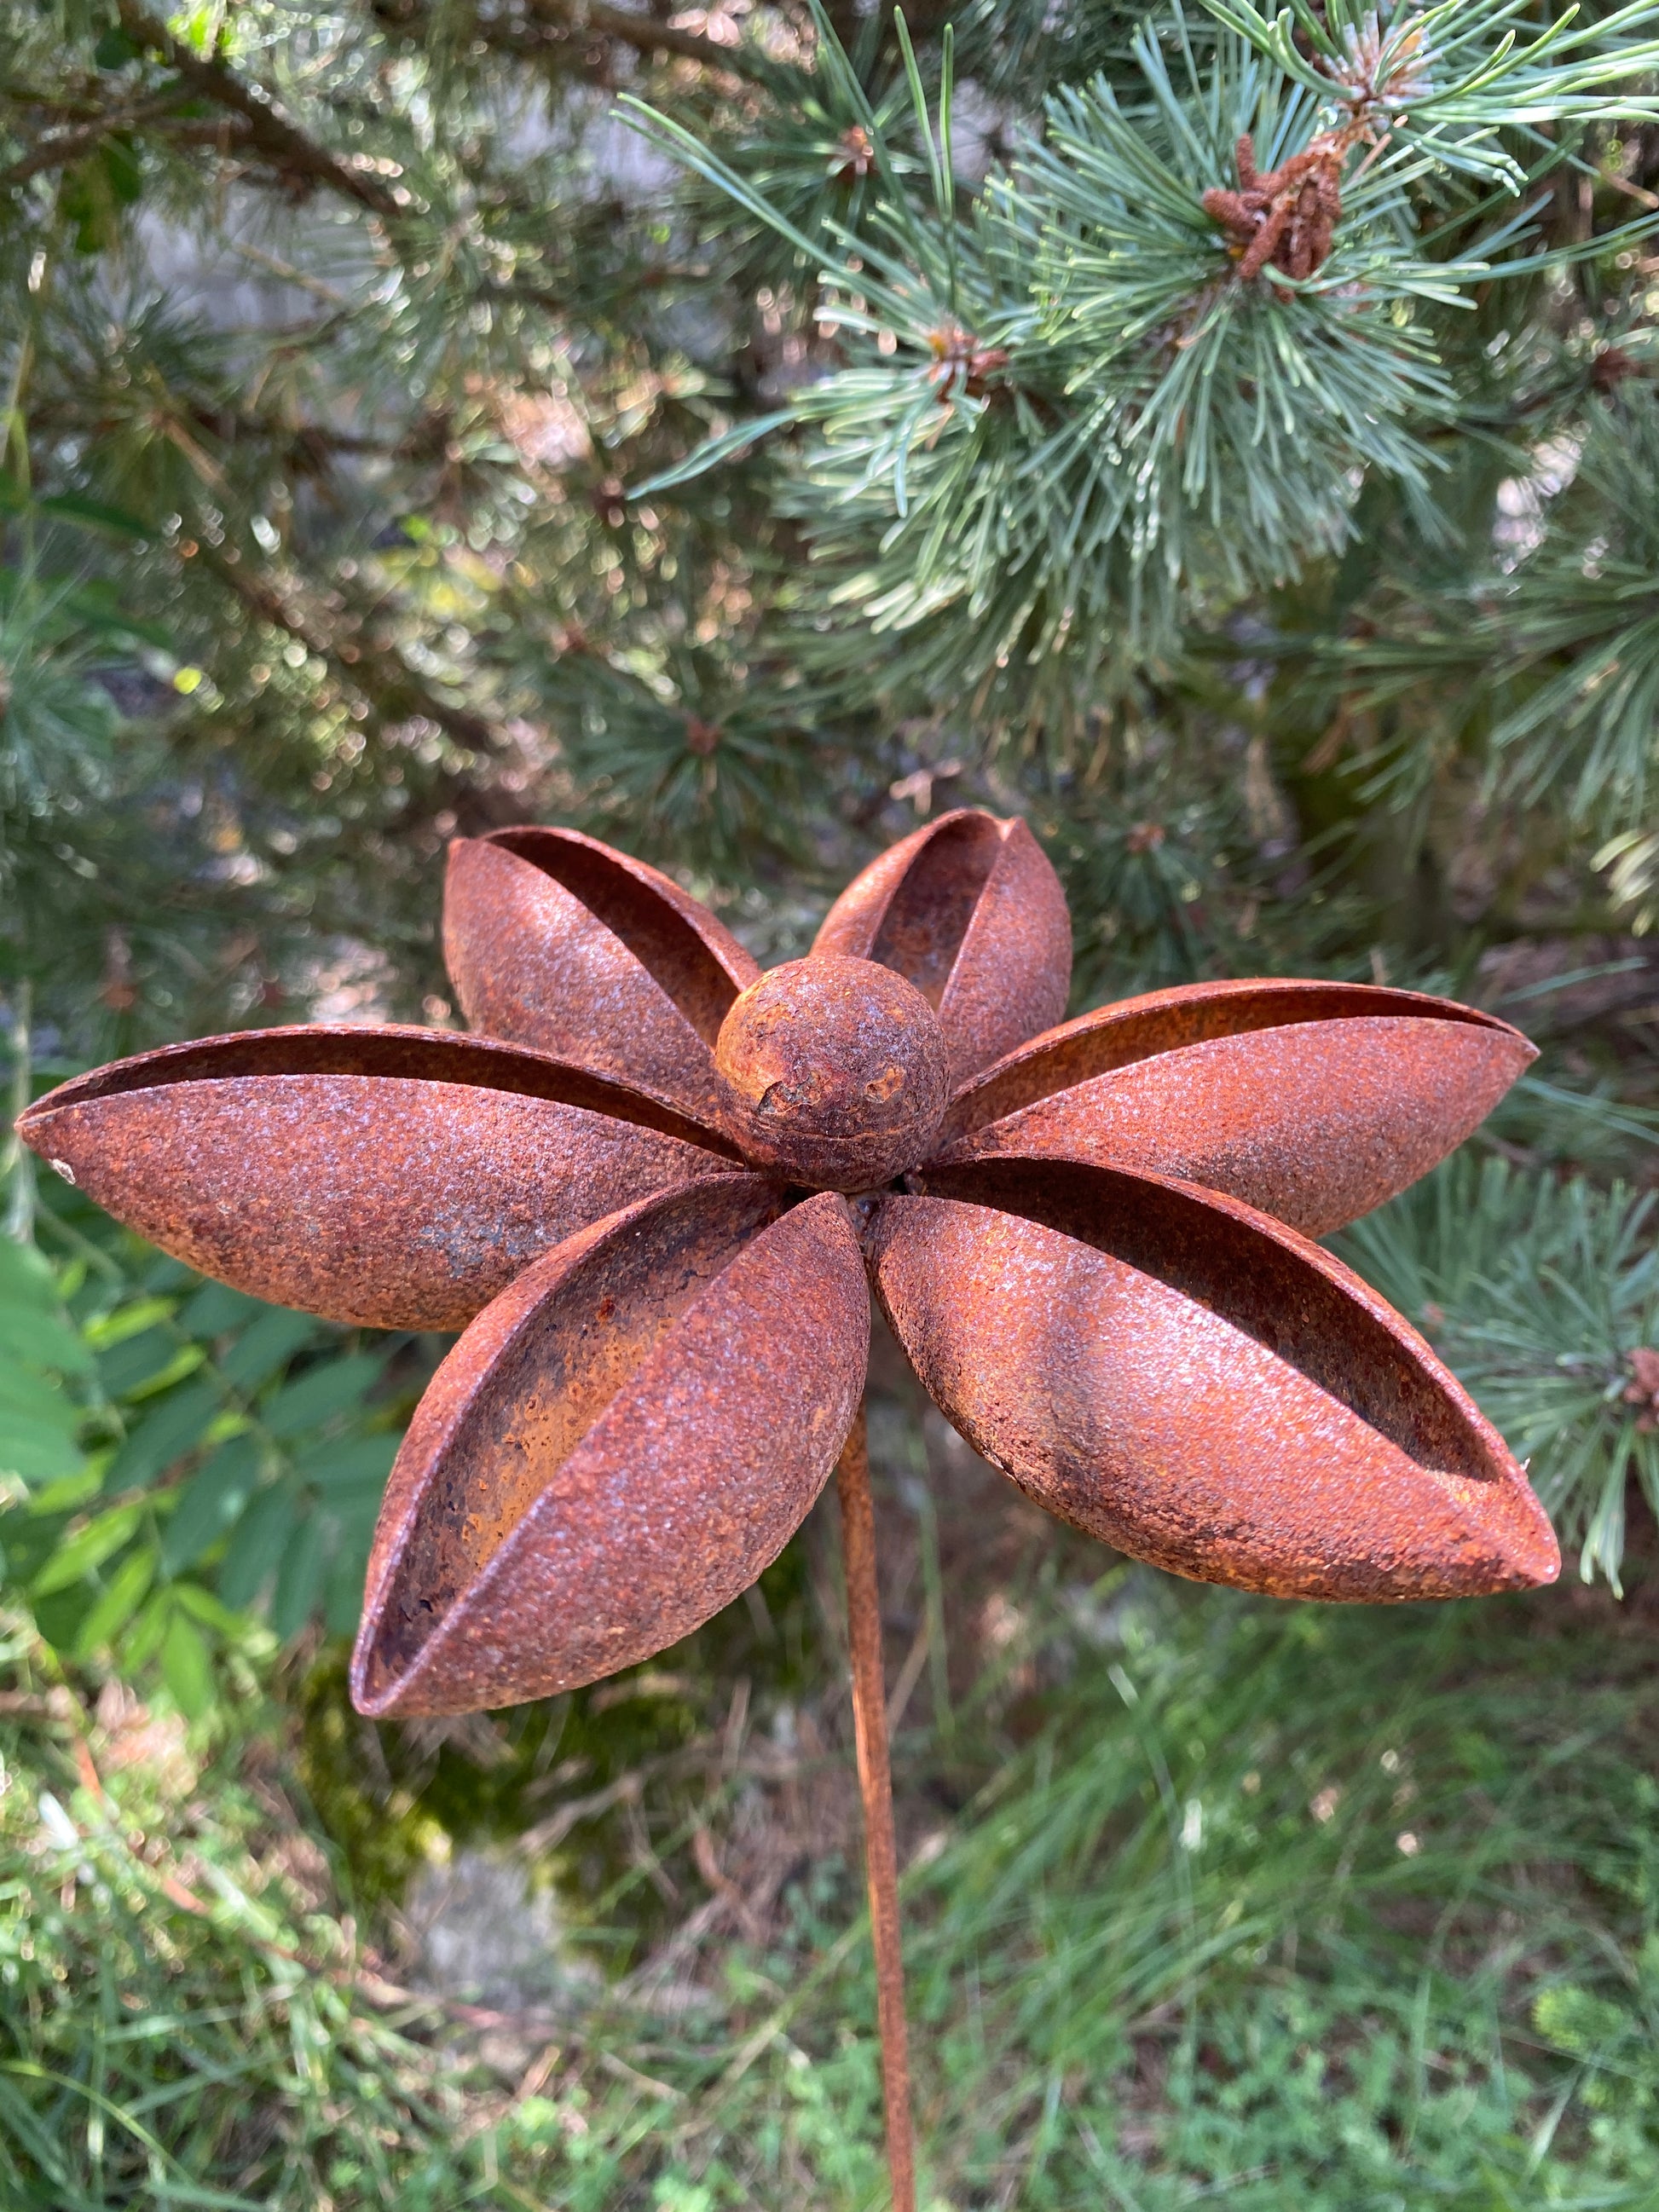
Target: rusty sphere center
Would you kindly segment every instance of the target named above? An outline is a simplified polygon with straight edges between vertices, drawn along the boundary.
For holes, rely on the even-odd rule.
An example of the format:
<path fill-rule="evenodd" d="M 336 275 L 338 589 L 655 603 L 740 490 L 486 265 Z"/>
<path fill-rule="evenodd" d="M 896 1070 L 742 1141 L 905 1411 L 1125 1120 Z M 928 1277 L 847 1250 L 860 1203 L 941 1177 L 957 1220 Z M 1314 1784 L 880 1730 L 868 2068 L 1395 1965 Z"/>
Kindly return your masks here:
<path fill-rule="evenodd" d="M 919 990 L 894 970 L 868 960 L 820 954 L 771 969 L 737 998 L 726 1017 L 715 1045 L 715 1064 L 728 1089 L 726 1117 L 732 1133 L 752 1162 L 814 1187 L 854 1192 L 878 1187 L 921 1158 L 942 1118 L 948 1097 L 949 1055 L 934 1009 Z"/>

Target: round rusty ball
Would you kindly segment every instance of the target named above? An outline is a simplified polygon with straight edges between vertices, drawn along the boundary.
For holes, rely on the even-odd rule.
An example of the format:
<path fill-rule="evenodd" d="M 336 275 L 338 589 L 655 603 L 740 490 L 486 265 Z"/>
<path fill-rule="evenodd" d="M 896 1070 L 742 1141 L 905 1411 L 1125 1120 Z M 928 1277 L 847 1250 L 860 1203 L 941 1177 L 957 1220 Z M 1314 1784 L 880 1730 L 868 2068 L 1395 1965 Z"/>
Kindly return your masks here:
<path fill-rule="evenodd" d="M 732 1133 L 752 1162 L 816 1187 L 850 1192 L 877 1188 L 920 1160 L 939 1127 L 947 1101 L 949 1054 L 936 1015 L 922 994 L 896 971 L 866 959 L 821 955 L 783 964 L 740 994 L 724 1019 L 715 1046 L 715 1063 L 730 1088 L 726 1113 Z"/>

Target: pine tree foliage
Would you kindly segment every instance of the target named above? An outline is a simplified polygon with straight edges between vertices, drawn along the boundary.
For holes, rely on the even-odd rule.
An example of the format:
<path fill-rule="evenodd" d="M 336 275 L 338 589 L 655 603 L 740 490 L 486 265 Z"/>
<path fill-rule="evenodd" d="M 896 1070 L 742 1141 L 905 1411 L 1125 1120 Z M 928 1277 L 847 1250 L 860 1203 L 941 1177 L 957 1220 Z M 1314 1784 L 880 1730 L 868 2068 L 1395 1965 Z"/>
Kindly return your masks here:
<path fill-rule="evenodd" d="M 1344 1233 L 1347 1256 L 1428 1334 L 1524 1460 L 1586 1582 L 1602 1575 L 1617 1589 L 1625 1543 L 1627 1475 L 1633 1470 L 1650 1509 L 1659 1515 L 1659 1248 L 1656 1248 L 1654 1194 L 1520 1174 L 1504 1158 L 1462 1154 L 1380 1212 Z"/>
<path fill-rule="evenodd" d="M 1194 21 L 1181 5 L 1141 23 L 1131 42 L 1135 82 L 1120 86 L 1106 73 L 1049 95 L 1038 131 L 962 206 L 953 167 L 951 43 L 932 108 L 906 39 L 920 164 L 902 178 L 881 119 L 866 101 L 860 118 L 882 185 L 862 226 L 831 225 L 842 250 L 818 267 L 818 329 L 842 336 L 848 362 L 793 394 L 787 415 L 811 431 L 793 501 L 831 576 L 828 602 L 898 642 L 883 662 L 931 691 L 1056 657 L 1092 676 L 1109 636 L 1156 653 L 1202 608 L 1278 582 L 1349 540 L 1356 489 L 1370 475 L 1393 483 L 1432 532 L 1438 441 L 1457 425 L 1461 395 L 1450 330 L 1474 291 L 1539 272 L 1536 185 L 1564 162 L 1563 129 L 1651 106 L 1637 88 L 1659 56 L 1650 10 L 1629 9 L 1587 33 L 1564 19 L 1529 42 L 1515 40 L 1508 4 L 1395 10 L 1388 25 L 1348 5 L 1276 21 L 1218 3 Z M 769 196 L 763 144 L 741 168 L 710 156 L 684 125 L 643 117 L 647 128 L 792 244 L 810 272 L 820 251 Z M 822 64 L 857 98 L 852 69 L 826 40 Z"/>
<path fill-rule="evenodd" d="M 0 986 L 15 1018 L 33 988 L 40 1077 L 155 1040 L 313 1012 L 453 1020 L 434 938 L 444 840 L 526 817 L 573 822 L 674 869 L 772 958 L 799 951 L 850 867 L 947 802 L 1026 811 L 1064 872 L 1077 924 L 1079 1000 L 1223 972 L 1326 972 L 1461 991 L 1540 1031 L 1547 1056 L 1492 1127 L 1503 1158 L 1447 1183 L 1536 1260 L 1530 1291 L 1498 1248 L 1450 1294 L 1444 1343 L 1550 1475 L 1595 1572 L 1618 1572 L 1618 1485 L 1650 1464 L 1632 1362 L 1650 1335 L 1634 1239 L 1659 1125 L 1655 988 L 1643 934 L 1657 921 L 1659 1 L 1386 0 L 906 0 L 905 7 L 737 0 L 685 14 L 567 0 L 289 0 L 161 12 L 136 0 L 0 0 Z M 1423 1249 L 1446 1198 L 1425 1194 L 1376 1228 Z"/>

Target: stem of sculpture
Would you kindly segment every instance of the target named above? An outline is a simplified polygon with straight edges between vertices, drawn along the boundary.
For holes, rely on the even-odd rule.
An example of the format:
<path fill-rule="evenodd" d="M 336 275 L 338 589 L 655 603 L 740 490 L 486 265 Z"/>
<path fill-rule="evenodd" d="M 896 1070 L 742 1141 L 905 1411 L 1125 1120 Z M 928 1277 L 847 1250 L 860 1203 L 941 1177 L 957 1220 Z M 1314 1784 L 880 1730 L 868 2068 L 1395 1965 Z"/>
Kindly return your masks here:
<path fill-rule="evenodd" d="M 866 1870 L 877 1978 L 878 2025 L 882 2051 L 888 2151 L 893 2212 L 915 2212 L 915 2163 L 895 1839 L 882 1643 L 865 1412 L 862 1402 L 837 1467 L 851 1656 L 857 1760 L 865 1818 Z"/>

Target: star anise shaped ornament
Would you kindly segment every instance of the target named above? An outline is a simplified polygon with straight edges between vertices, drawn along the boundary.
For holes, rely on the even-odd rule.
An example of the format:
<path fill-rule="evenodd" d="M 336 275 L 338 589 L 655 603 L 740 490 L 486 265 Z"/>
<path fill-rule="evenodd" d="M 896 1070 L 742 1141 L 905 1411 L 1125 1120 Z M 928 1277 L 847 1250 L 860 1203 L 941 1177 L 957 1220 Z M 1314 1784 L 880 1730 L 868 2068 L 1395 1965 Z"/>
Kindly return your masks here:
<path fill-rule="evenodd" d="M 74 1079 L 28 1110 L 20 1133 L 62 1173 L 162 1249 L 243 1289 L 349 1323 L 464 1329 L 417 1410 L 390 1479 L 370 1564 L 352 1694 L 368 1714 L 436 1714 L 506 1704 L 586 1684 L 675 1643 L 745 1589 L 783 1547 L 839 1460 L 896 2205 L 911 2202 L 892 1844 L 862 1407 L 871 1285 L 934 1402 L 979 1450 L 1055 1515 L 1170 1571 L 1285 1596 L 1391 1601 L 1508 1589 L 1552 1580 L 1559 1561 L 1549 1522 L 1501 1440 L 1418 1334 L 1351 1272 L 1311 1241 L 1402 1189 L 1469 1133 L 1534 1055 L 1518 1032 L 1483 1012 L 1411 992 L 1311 981 L 1209 982 L 1150 994 L 1058 1025 L 1070 980 L 1070 924 L 1060 883 L 1024 823 L 964 809 L 929 823 L 869 866 L 831 908 L 811 955 L 763 975 L 713 915 L 658 872 L 572 831 L 527 827 L 452 845 L 444 916 L 447 960 L 474 1036 L 395 1027 L 275 1029 L 161 1049 Z"/>

